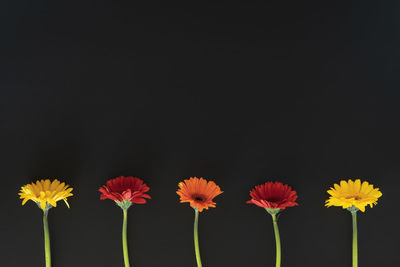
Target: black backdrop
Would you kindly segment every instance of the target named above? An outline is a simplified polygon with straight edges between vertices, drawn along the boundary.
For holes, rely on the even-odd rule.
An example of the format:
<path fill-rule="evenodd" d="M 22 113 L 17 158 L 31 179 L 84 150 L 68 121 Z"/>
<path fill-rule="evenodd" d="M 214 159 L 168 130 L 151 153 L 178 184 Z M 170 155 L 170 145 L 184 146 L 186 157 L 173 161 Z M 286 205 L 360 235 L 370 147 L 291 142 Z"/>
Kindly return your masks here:
<path fill-rule="evenodd" d="M 378 206 L 359 216 L 360 267 L 398 266 L 399 219 L 397 203 L 400 172 L 399 161 L 399 22 L 400 3 L 387 1 L 254 1 L 185 1 L 181 2 L 159 1 L 1 1 L 0 6 L 1 33 L 0 52 L 1 221 L 1 243 L 2 266 L 44 266 L 41 212 L 32 202 L 22 207 L 17 196 L 19 187 L 38 178 L 57 178 L 67 181 L 74 189 L 75 196 L 70 198 L 71 210 L 62 204 L 49 212 L 54 267 L 89 266 L 122 266 L 121 233 L 122 212 L 112 201 L 100 201 L 97 190 L 107 179 L 122 175 L 140 176 L 151 188 L 152 200 L 147 204 L 131 208 L 129 215 L 129 240 L 132 265 L 136 267 L 180 267 L 195 266 L 192 235 L 193 211 L 187 205 L 179 204 L 175 192 L 179 181 L 190 176 L 202 176 L 216 181 L 225 192 L 217 198 L 217 208 L 202 213 L 200 219 L 200 240 L 204 266 L 274 266 L 275 244 L 270 216 L 260 208 L 245 204 L 250 188 L 269 179 L 277 179 L 290 184 L 299 194 L 299 206 L 287 210 L 280 219 L 284 266 L 351 266 L 351 216 L 340 208 L 325 208 L 326 190 L 333 183 L 347 177 L 366 179 L 383 190 Z"/>

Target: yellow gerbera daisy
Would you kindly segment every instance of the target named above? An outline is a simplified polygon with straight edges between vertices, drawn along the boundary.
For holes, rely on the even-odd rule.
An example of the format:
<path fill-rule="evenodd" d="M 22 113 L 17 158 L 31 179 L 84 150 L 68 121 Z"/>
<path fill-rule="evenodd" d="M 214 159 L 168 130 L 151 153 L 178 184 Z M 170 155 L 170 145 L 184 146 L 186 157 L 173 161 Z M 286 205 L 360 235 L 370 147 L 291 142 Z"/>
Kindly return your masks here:
<path fill-rule="evenodd" d="M 70 192 L 74 189 L 71 188 L 63 182 L 62 183 L 56 179 L 52 182 L 48 179 L 45 180 L 39 180 L 34 183 L 29 184 L 22 186 L 19 194 L 21 199 L 23 199 L 22 204 L 23 205 L 29 200 L 36 202 L 42 210 L 46 210 L 47 203 L 52 206 L 56 208 L 58 201 L 63 200 L 69 208 L 69 205 L 67 201 L 67 197 L 74 195 Z"/>
<path fill-rule="evenodd" d="M 377 199 L 383 195 L 379 190 L 379 188 L 374 188 L 373 185 L 365 181 L 361 183 L 360 179 L 353 180 L 349 179 L 347 182 L 344 180 L 340 181 L 340 185 L 336 184 L 327 191 L 330 195 L 329 199 L 327 200 L 325 205 L 329 207 L 332 206 L 340 206 L 346 209 L 354 207 L 364 212 L 367 205 L 368 205 L 372 208 L 374 204 L 377 204 Z"/>

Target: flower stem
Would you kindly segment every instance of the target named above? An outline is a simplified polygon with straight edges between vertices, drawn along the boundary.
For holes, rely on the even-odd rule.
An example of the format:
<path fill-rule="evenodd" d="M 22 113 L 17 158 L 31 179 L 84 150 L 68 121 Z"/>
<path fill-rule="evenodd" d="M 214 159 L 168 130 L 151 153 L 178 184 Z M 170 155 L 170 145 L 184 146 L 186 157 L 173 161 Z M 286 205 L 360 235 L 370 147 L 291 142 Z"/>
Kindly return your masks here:
<path fill-rule="evenodd" d="M 123 209 L 123 225 L 122 238 L 123 248 L 123 252 L 125 267 L 130 267 L 128 251 L 127 236 L 127 213 L 128 209 Z"/>
<path fill-rule="evenodd" d="M 51 267 L 51 258 L 50 243 L 50 239 L 48 223 L 48 209 L 47 209 L 43 211 L 43 218 L 44 236 L 44 240 L 45 246 L 44 244 L 45 252 L 45 259 L 46 267 Z"/>
<path fill-rule="evenodd" d="M 351 212 L 352 216 L 353 233 L 352 254 L 353 267 L 358 267 L 358 242 L 357 223 L 357 211 L 353 211 L 355 212 Z"/>
<path fill-rule="evenodd" d="M 281 265 L 281 246 L 279 230 L 277 222 L 276 214 L 271 214 L 271 215 L 273 219 L 273 223 L 275 236 L 276 246 L 276 267 L 280 267 Z"/>
<path fill-rule="evenodd" d="M 198 224 L 199 212 L 197 208 L 195 208 L 195 213 L 194 230 L 194 238 L 195 252 L 196 256 L 197 264 L 198 267 L 202 267 L 201 259 L 200 254 L 199 244 L 198 235 Z"/>

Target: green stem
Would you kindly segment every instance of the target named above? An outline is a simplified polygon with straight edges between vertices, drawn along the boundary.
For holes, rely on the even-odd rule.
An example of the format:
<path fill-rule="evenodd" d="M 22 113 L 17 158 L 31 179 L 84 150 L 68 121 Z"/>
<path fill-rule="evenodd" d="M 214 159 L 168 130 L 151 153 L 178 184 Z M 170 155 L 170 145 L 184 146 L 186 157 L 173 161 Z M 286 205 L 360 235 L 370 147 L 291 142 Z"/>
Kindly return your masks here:
<path fill-rule="evenodd" d="M 352 255 L 353 267 L 358 267 L 358 242 L 357 223 L 357 212 L 355 211 L 350 213 L 352 214 L 352 217 L 353 232 Z"/>
<path fill-rule="evenodd" d="M 45 247 L 44 245 L 45 251 L 45 259 L 46 267 L 51 267 L 51 258 L 50 243 L 50 239 L 48 223 L 48 209 L 45 209 L 43 213 L 43 219 L 44 235 L 44 239 Z"/>
<path fill-rule="evenodd" d="M 194 238 L 195 252 L 196 256 L 197 264 L 198 267 L 202 267 L 201 259 L 200 254 L 199 244 L 198 235 L 198 222 L 199 212 L 197 208 L 195 208 L 195 214 L 194 231 Z"/>
<path fill-rule="evenodd" d="M 276 246 L 276 267 L 280 267 L 281 265 L 281 246 L 279 230 L 277 222 L 276 214 L 271 214 L 271 215 L 273 219 L 273 223 L 275 236 Z"/>
<path fill-rule="evenodd" d="M 130 267 L 128 251 L 127 236 L 127 213 L 128 209 L 123 209 L 123 225 L 122 238 L 123 248 L 123 252 L 125 267 Z"/>

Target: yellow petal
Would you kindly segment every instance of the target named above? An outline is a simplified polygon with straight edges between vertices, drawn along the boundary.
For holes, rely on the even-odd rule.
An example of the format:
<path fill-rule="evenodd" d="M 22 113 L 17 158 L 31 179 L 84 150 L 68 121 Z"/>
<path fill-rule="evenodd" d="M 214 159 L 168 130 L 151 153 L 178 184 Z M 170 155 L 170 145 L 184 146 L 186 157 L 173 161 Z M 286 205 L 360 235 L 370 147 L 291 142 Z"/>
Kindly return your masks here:
<path fill-rule="evenodd" d="M 43 184 L 43 189 L 44 191 L 48 191 L 50 189 L 50 185 L 51 183 L 49 179 L 46 179 Z"/>
<path fill-rule="evenodd" d="M 22 205 L 25 205 L 28 200 L 30 200 L 30 198 L 24 198 L 22 202 Z"/>
<path fill-rule="evenodd" d="M 58 206 L 57 205 L 55 200 L 50 198 L 48 200 L 49 204 L 53 206 L 54 207 Z"/>
<path fill-rule="evenodd" d="M 40 204 L 41 209 L 44 210 L 45 210 L 46 206 L 46 201 L 41 201 Z"/>
<path fill-rule="evenodd" d="M 340 186 L 343 191 L 347 191 L 348 189 L 348 183 L 346 181 L 342 180 L 341 182 L 340 180 Z"/>
<path fill-rule="evenodd" d="M 60 184 L 59 185 L 55 191 L 59 192 L 63 191 L 65 184 L 64 182 Z"/>
<path fill-rule="evenodd" d="M 354 191 L 356 192 L 360 192 L 361 188 L 361 183 L 360 179 L 357 179 L 354 183 Z"/>
<path fill-rule="evenodd" d="M 69 204 L 65 198 L 63 199 L 68 208 L 70 208 Z"/>
<path fill-rule="evenodd" d="M 365 212 L 365 205 L 358 205 L 356 206 L 360 211 Z"/>
<path fill-rule="evenodd" d="M 55 191 L 59 185 L 60 184 L 60 180 L 59 182 L 56 178 L 52 183 L 50 187 L 51 192 L 52 191 Z"/>

